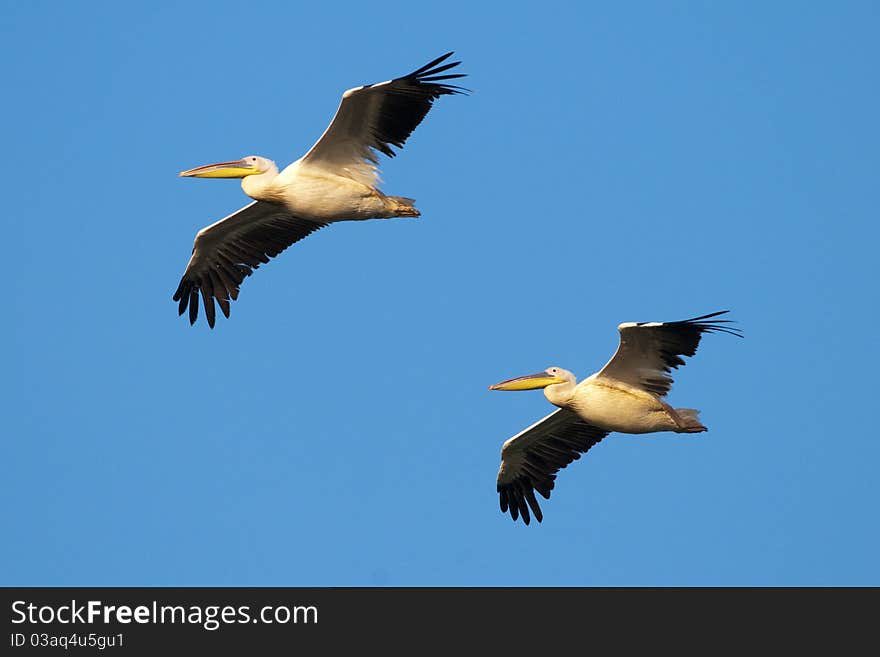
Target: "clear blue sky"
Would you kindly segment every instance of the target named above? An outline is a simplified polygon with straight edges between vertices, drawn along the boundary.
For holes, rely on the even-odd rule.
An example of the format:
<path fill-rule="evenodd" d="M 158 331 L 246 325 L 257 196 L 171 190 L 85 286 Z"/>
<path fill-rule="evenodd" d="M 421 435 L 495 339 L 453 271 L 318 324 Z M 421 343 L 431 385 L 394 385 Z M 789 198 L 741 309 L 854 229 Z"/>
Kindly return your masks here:
<path fill-rule="evenodd" d="M 0 22 L 3 225 L 7 279 L 0 332 L 3 353 L 0 584 L 24 585 L 880 585 L 876 424 L 878 191 L 880 184 L 879 10 L 876 3 L 531 3 L 527 9 L 466 3 L 97 3 L 7 2 Z M 456 50 L 473 95 L 442 98 L 396 159 L 383 162 L 384 191 L 416 198 L 422 219 L 339 224 L 305 239 L 247 280 L 228 320 L 190 328 L 171 299 L 198 229 L 246 203 L 237 181 L 180 180 L 180 169 L 255 153 L 286 165 L 312 146 L 347 88 L 404 74 L 448 50 Z M 541 525 L 514 523 L 498 509 L 495 481 L 501 442 L 552 409 L 540 393 L 488 393 L 488 384 L 557 364 L 584 376 L 601 367 L 616 347 L 618 322 L 680 319 L 729 307 L 747 339 L 712 334 L 677 376 L 670 402 L 701 409 L 708 434 L 613 435 L 561 473 Z"/>

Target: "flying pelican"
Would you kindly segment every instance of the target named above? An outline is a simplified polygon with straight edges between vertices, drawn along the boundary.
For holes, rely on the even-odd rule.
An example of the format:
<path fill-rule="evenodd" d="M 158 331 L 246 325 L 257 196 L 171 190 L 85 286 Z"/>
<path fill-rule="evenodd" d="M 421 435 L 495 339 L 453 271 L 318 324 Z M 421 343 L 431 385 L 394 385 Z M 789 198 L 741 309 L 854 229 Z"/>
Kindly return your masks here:
<path fill-rule="evenodd" d="M 669 431 L 680 433 L 697 433 L 707 431 L 698 418 L 698 410 L 672 407 L 662 400 L 672 387 L 671 370 L 685 364 L 682 356 L 694 356 L 703 333 L 721 332 L 742 337 L 741 330 L 725 326 L 730 320 L 705 321 L 729 312 L 725 310 L 686 320 L 673 322 L 625 323 L 619 325 L 620 341 L 617 351 L 603 368 L 578 384 L 574 374 L 559 367 L 551 367 L 539 373 L 515 378 L 490 386 L 489 390 L 522 390 L 543 389 L 546 399 L 560 408 L 506 441 L 501 450 L 501 464 L 497 480 L 501 512 L 509 512 L 515 522 L 520 514 L 527 526 L 530 521 L 529 507 L 539 522 L 544 518 L 534 493 L 535 489 L 548 500 L 558 471 L 577 459 L 612 431 L 635 434 Z"/>
<path fill-rule="evenodd" d="M 453 52 L 448 53 L 405 76 L 380 83 L 356 87 L 345 91 L 335 116 L 320 138 L 305 155 L 280 172 L 273 161 L 254 155 L 235 160 L 197 167 L 178 174 L 185 177 L 218 178 L 241 178 L 243 191 L 255 201 L 197 233 L 192 255 L 172 300 L 178 301 L 180 316 L 189 308 L 190 324 L 196 323 L 200 292 L 208 323 L 212 329 L 215 322 L 214 299 L 228 319 L 231 301 L 237 298 L 242 281 L 260 265 L 303 238 L 335 221 L 420 216 L 412 198 L 384 195 L 378 188 L 378 151 L 392 158 L 402 145 L 427 114 L 435 100 L 443 95 L 465 93 L 465 89 L 442 82 L 465 74 L 440 74 L 461 63 L 457 61 L 442 64 Z"/>

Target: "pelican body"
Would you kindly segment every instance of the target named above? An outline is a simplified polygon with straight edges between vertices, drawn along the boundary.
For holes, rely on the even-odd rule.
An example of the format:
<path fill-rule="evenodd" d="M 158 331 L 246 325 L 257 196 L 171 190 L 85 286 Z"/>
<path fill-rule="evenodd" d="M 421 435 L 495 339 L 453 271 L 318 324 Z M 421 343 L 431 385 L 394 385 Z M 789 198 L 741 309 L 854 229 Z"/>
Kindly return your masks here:
<path fill-rule="evenodd" d="M 178 303 L 180 316 L 189 309 L 190 325 L 197 320 L 200 293 L 209 327 L 215 324 L 215 301 L 227 318 L 244 278 L 294 243 L 334 222 L 380 218 L 421 216 L 411 198 L 385 195 L 378 187 L 378 153 L 393 157 L 420 123 L 440 96 L 464 93 L 465 89 L 445 82 L 465 75 L 446 72 L 461 62 L 442 63 L 452 55 L 451 51 L 405 76 L 375 84 L 359 86 L 345 91 L 333 120 L 308 153 L 280 171 L 272 160 L 256 155 L 198 167 L 179 173 L 184 177 L 213 178 L 240 178 L 243 191 L 255 201 L 196 233 L 192 255 L 173 298 Z"/>
<path fill-rule="evenodd" d="M 527 525 L 530 521 L 530 511 L 540 523 L 544 516 L 533 492 L 537 491 L 547 500 L 555 484 L 556 473 L 586 452 L 611 432 L 638 434 L 661 432 L 700 433 L 708 430 L 698 419 L 699 411 L 688 408 L 674 408 L 662 400 L 672 387 L 671 370 L 685 364 L 682 356 L 694 356 L 703 333 L 720 332 L 742 337 L 741 330 L 726 326 L 731 320 L 713 319 L 729 311 L 719 312 L 676 322 L 623 323 L 619 325 L 620 343 L 614 355 L 602 369 L 578 383 L 573 372 L 555 366 L 538 373 L 514 378 L 492 385 L 488 389 L 507 391 L 543 389 L 546 399 L 560 408 L 508 440 L 502 446 L 502 460 L 497 479 L 497 487 L 502 512 L 509 512 L 515 522 L 520 516 Z"/>
<path fill-rule="evenodd" d="M 578 383 L 574 374 L 567 370 L 557 367 L 552 367 L 542 372 L 494 385 L 491 390 L 523 390 L 541 387 L 547 400 L 555 406 L 572 411 L 585 421 L 608 432 L 638 434 L 668 431 L 680 433 L 695 433 L 708 430 L 697 419 L 698 410 L 690 409 L 673 409 L 656 394 L 630 384 L 594 374 Z M 516 382 L 521 387 L 509 387 Z"/>
<path fill-rule="evenodd" d="M 240 160 L 209 165 L 182 172 L 181 177 L 241 177 L 241 186 L 244 192 L 253 199 L 280 206 L 301 219 L 326 224 L 339 221 L 400 217 L 417 217 L 421 215 L 413 205 L 413 199 L 384 195 L 378 188 L 349 177 L 328 172 L 304 159 L 298 160 L 279 172 L 275 162 L 253 154 Z"/>

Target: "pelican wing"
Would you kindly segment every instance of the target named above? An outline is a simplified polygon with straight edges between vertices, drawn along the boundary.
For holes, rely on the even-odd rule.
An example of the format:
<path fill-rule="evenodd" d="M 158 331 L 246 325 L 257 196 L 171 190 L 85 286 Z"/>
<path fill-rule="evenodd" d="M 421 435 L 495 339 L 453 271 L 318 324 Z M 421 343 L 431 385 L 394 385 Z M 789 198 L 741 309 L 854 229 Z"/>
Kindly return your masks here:
<path fill-rule="evenodd" d="M 281 206 L 262 201 L 255 201 L 225 218 L 199 231 L 195 239 L 191 258 L 172 300 L 179 302 L 180 316 L 189 308 L 189 320 L 192 325 L 197 320 L 200 292 L 209 326 L 213 329 L 215 321 L 215 299 L 227 319 L 230 311 L 229 301 L 237 299 L 241 282 L 263 263 L 267 263 L 292 244 L 327 225 L 294 216 Z"/>
<path fill-rule="evenodd" d="M 538 522 L 542 522 L 543 516 L 534 493 L 536 489 L 545 499 L 549 499 L 557 472 L 575 460 L 604 438 L 609 432 L 588 423 L 573 412 L 566 409 L 559 409 L 505 442 L 501 452 L 502 459 L 496 485 L 500 496 L 500 507 L 502 512 L 509 512 L 514 522 L 521 515 L 526 525 L 530 522 L 530 508 Z"/>
<path fill-rule="evenodd" d="M 661 397 L 666 395 L 671 388 L 673 381 L 670 371 L 685 364 L 683 356 L 691 357 L 695 354 L 703 333 L 720 332 L 742 337 L 741 330 L 725 326 L 730 320 L 705 321 L 729 312 L 725 310 L 686 320 L 673 322 L 625 323 L 619 325 L 620 342 L 616 353 L 595 376 L 613 379 L 651 392 Z"/>
<path fill-rule="evenodd" d="M 373 187 L 378 181 L 377 167 L 378 163 L 377 151 L 392 157 L 396 154 L 391 147 L 402 148 L 406 140 L 427 114 L 435 100 L 443 95 L 463 93 L 463 88 L 441 82 L 446 80 L 464 77 L 464 74 L 440 74 L 458 65 L 458 61 L 439 65 L 453 54 L 449 52 L 406 76 L 384 82 L 357 87 L 346 91 L 332 122 L 317 142 L 301 159 L 301 163 L 325 169 L 337 175 L 343 175 Z"/>

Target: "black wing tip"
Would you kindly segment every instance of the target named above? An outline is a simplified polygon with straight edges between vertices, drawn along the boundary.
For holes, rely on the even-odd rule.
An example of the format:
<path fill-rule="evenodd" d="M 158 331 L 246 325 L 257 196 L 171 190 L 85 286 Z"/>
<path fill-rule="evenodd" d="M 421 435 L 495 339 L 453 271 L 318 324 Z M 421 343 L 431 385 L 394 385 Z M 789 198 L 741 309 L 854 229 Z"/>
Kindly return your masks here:
<path fill-rule="evenodd" d="M 182 316 L 187 309 L 189 304 L 191 284 L 185 277 L 180 281 L 179 285 L 172 298 L 173 301 L 178 302 L 178 315 Z"/>
<path fill-rule="evenodd" d="M 195 325 L 197 321 L 199 313 L 199 294 L 201 293 L 204 299 L 205 292 L 199 283 L 195 281 L 183 278 L 171 300 L 178 302 L 178 316 L 182 316 L 188 311 L 188 319 L 191 326 Z M 210 311 L 207 306 L 208 302 L 205 298 L 205 313 L 208 326 L 212 329 L 215 327 L 215 314 L 212 307 Z M 221 309 L 224 315 L 228 318 L 228 308 L 221 304 Z"/>
<path fill-rule="evenodd" d="M 439 64 L 443 62 L 453 55 L 455 51 L 449 51 L 444 54 L 434 59 L 411 73 L 410 76 L 419 76 L 431 70 Z M 446 68 L 450 68 L 459 65 L 461 61 L 457 61 L 445 65 Z"/>
<path fill-rule="evenodd" d="M 706 323 L 702 323 L 700 324 L 702 332 L 717 333 L 723 333 L 740 338 L 744 338 L 744 330 L 735 327 L 721 326 L 716 324 Z"/>
<path fill-rule="evenodd" d="M 420 83 L 425 83 L 429 84 L 438 82 L 442 80 L 455 79 L 467 77 L 466 73 L 452 73 L 444 75 L 439 75 L 460 65 L 462 61 L 458 60 L 439 65 L 454 54 L 454 51 L 450 51 L 433 60 L 404 77 L 412 79 Z M 471 91 L 454 85 L 436 84 L 438 93 L 452 94 L 457 93 L 468 93 Z"/>
<path fill-rule="evenodd" d="M 508 513 L 514 522 L 521 518 L 525 526 L 530 524 L 532 517 L 540 524 L 543 519 L 543 514 L 534 494 L 534 489 L 530 483 L 521 479 L 509 484 L 498 485 L 500 508 L 502 513 Z M 548 500 L 550 496 L 539 491 Z"/>
<path fill-rule="evenodd" d="M 704 321 L 729 313 L 729 310 L 722 310 L 704 315 L 683 320 L 660 323 L 663 325 L 672 327 L 677 326 L 688 326 L 696 328 L 700 333 L 707 332 L 713 332 L 726 333 L 737 337 L 744 338 L 743 330 L 735 327 L 725 325 L 737 322 L 735 320 L 721 319 L 713 321 Z M 643 326 L 654 324 L 654 322 L 638 322 L 636 326 Z"/>
<path fill-rule="evenodd" d="M 720 310 L 704 315 L 681 321 L 688 323 L 692 323 L 713 318 L 719 316 L 724 315 L 730 312 L 730 310 Z M 721 321 L 732 321 L 730 320 L 718 320 Z"/>
<path fill-rule="evenodd" d="M 666 327 L 672 329 L 687 329 L 691 331 L 696 330 L 697 335 L 704 333 L 724 333 L 741 338 L 745 337 L 742 329 L 727 325 L 736 323 L 736 320 L 722 319 L 717 319 L 713 321 L 705 321 L 727 314 L 730 310 L 722 310 L 704 315 L 683 320 L 662 322 L 634 322 L 635 326 L 644 328 L 659 327 Z M 684 355 L 691 356 L 694 354 L 685 352 Z M 678 365 L 685 364 L 681 361 Z"/>
<path fill-rule="evenodd" d="M 744 334 L 743 330 L 735 327 L 725 325 L 735 323 L 735 320 L 723 319 L 712 321 L 704 321 L 724 315 L 730 312 L 729 310 L 722 310 L 685 320 L 682 323 L 690 324 L 698 327 L 703 332 L 716 332 L 729 334 L 740 338 L 744 338 Z"/>

